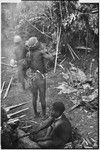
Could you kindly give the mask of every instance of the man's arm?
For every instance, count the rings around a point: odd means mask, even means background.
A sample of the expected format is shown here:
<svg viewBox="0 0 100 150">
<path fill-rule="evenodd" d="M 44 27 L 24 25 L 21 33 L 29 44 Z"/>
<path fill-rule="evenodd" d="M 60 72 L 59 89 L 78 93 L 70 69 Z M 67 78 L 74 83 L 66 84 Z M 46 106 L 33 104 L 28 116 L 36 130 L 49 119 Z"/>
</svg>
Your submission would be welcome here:
<svg viewBox="0 0 100 150">
<path fill-rule="evenodd" d="M 61 136 L 60 138 L 61 131 L 62 133 L 62 128 L 61 124 L 56 124 L 54 128 L 50 134 L 50 136 L 39 139 L 38 139 L 37 143 L 38 141 L 39 146 L 44 148 L 48 148 L 51 147 L 49 148 L 53 147 L 51 148 L 58 147 L 60 146 L 58 145 L 63 145 L 63 141 L 64 142 L 62 138 Z"/>
<path fill-rule="evenodd" d="M 53 139 L 50 137 L 45 137 L 43 138 L 44 137 L 37 139 L 36 142 L 46 141 L 51 140 Z"/>
<path fill-rule="evenodd" d="M 39 128 L 36 132 L 38 133 L 38 132 L 47 128 L 53 123 L 54 119 L 52 118 L 51 117 L 49 121 L 48 119 L 48 122 Z"/>
<path fill-rule="evenodd" d="M 26 58 L 26 55 L 28 51 L 28 50 L 24 45 L 23 52 L 23 58 Z"/>
<path fill-rule="evenodd" d="M 52 60 L 54 59 L 52 55 L 49 53 L 45 53 L 43 54 L 44 58 Z"/>
<path fill-rule="evenodd" d="M 53 54 L 51 54 L 46 50 L 41 50 L 41 54 L 42 53 L 44 58 L 47 59 L 53 60 L 54 59 L 52 55 Z"/>
<path fill-rule="evenodd" d="M 58 148 L 61 144 L 62 146 L 63 141 L 61 139 L 57 138 L 58 139 L 48 139 L 44 141 L 41 141 L 37 142 L 40 147 L 43 148 Z"/>
</svg>

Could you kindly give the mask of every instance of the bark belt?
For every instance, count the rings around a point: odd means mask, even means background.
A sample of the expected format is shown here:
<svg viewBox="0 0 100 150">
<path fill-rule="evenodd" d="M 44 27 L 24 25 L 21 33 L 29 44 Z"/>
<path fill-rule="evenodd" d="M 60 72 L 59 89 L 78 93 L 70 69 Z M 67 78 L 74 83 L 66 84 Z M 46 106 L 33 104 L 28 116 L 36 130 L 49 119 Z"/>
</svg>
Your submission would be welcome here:
<svg viewBox="0 0 100 150">
<path fill-rule="evenodd" d="M 45 79 L 45 75 L 43 74 L 38 70 L 35 71 L 37 72 L 32 73 L 30 77 L 32 79 L 30 80 L 35 80 L 37 77 L 37 73 L 39 73 L 41 75 L 43 79 Z"/>
</svg>

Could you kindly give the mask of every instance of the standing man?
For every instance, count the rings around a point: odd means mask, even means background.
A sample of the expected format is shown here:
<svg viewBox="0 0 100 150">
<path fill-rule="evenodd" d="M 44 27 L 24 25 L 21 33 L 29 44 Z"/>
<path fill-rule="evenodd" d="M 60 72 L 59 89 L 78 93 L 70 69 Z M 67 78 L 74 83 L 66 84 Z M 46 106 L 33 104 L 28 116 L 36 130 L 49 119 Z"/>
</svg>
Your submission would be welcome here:
<svg viewBox="0 0 100 150">
<path fill-rule="evenodd" d="M 37 112 L 37 101 L 38 93 L 39 91 L 39 95 L 42 108 L 42 113 L 43 117 L 46 117 L 46 102 L 45 98 L 46 94 L 46 79 L 45 75 L 46 71 L 44 62 L 44 58 L 50 59 L 51 57 L 51 56 L 44 52 L 43 52 L 41 44 L 39 43 L 36 37 L 31 37 L 28 41 L 27 43 L 29 47 L 29 52 L 27 54 L 27 59 L 30 60 L 30 67 L 33 73 L 32 78 L 32 87 L 31 89 L 33 97 L 33 105 L 35 117 L 39 117 L 39 112 Z M 28 59 L 29 58 L 31 59 Z"/>
<path fill-rule="evenodd" d="M 18 35 L 17 34 L 14 38 L 14 47 L 15 45 L 14 50 L 14 60 L 17 64 L 18 70 L 18 79 L 21 84 L 22 84 L 22 87 L 25 91 L 25 85 L 24 78 L 26 78 L 26 71 L 28 68 L 29 67 L 28 64 L 25 59 L 26 59 L 26 57 L 27 49 L 26 49 L 22 40 L 20 36 Z"/>
</svg>

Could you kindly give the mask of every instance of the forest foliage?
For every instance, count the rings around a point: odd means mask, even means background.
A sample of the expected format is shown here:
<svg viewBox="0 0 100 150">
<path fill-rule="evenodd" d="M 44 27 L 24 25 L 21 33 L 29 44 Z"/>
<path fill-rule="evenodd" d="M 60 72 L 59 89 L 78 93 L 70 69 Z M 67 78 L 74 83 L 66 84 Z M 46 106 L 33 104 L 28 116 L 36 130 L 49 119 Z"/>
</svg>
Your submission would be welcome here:
<svg viewBox="0 0 100 150">
<path fill-rule="evenodd" d="M 56 52 L 55 66 L 53 70 L 56 70 L 57 62 L 57 57 L 59 50 L 63 55 L 63 60 L 66 60 L 66 58 L 64 59 L 65 54 L 67 51 L 67 56 L 70 58 L 68 55 L 68 50 L 72 51 L 77 47 L 86 47 L 90 48 L 95 52 L 99 50 L 99 3 L 85 3 L 81 4 L 77 1 L 70 1 L 64 0 L 62 1 L 23 1 L 20 3 L 2 3 L 1 8 L 1 43 L 2 52 L 5 52 L 8 60 L 8 65 L 10 61 L 11 57 L 10 53 L 12 53 L 13 47 L 13 37 L 17 34 L 21 36 L 24 42 L 32 36 L 36 36 L 40 42 L 44 43 L 44 44 L 49 52 Z M 98 111 L 98 67 L 91 69 L 95 62 L 94 53 L 93 58 L 89 60 L 90 54 L 88 58 L 85 62 L 82 55 L 79 60 L 78 65 L 69 63 L 69 61 L 67 58 L 66 69 L 61 64 L 62 60 L 58 65 L 63 68 L 62 76 L 65 80 L 61 84 L 57 81 L 58 86 L 55 87 L 56 90 L 60 90 L 58 94 L 68 95 L 69 99 L 74 105 L 70 111 L 71 111 L 77 108 L 82 107 L 87 111 L 93 112 Z M 10 72 L 10 75 L 15 73 L 14 70 L 12 72 L 12 68 L 8 68 L 8 70 L 2 65 L 5 69 L 2 69 L 2 82 L 9 78 L 6 72 Z M 87 69 L 89 74 L 85 74 L 85 68 L 81 71 L 79 65 L 80 65 L 82 69 L 83 61 L 88 66 Z M 82 127 L 83 123 L 79 125 Z M 58 79 L 57 76 L 54 80 Z M 1 56 L 5 56 L 5 53 L 3 55 Z M 74 55 L 75 57 L 75 52 Z M 67 68 L 67 73 L 66 71 Z M 60 95 L 58 98 L 59 99 Z M 66 99 L 65 100 L 67 103 Z"/>
<path fill-rule="evenodd" d="M 71 45 L 72 48 L 75 48 L 77 46 L 84 46 L 89 47 L 93 49 L 98 49 L 98 42 L 99 34 L 98 30 L 99 26 L 99 17 L 98 15 L 99 7 L 98 3 L 87 3 L 81 4 L 77 1 L 68 1 L 62 0 L 64 1 L 32 1 L 28 2 L 24 1 L 20 3 L 2 3 L 2 12 L 1 16 L 2 22 L 2 47 L 6 44 L 14 42 L 13 41 L 13 35 L 18 34 L 23 38 L 24 42 L 32 36 L 37 36 L 38 40 L 43 43 L 46 43 L 46 45 L 55 49 L 55 47 L 57 40 L 57 28 L 61 28 L 60 43 L 60 49 L 63 49 L 62 52 L 63 54 L 64 49 L 67 49 L 67 43 Z"/>
</svg>

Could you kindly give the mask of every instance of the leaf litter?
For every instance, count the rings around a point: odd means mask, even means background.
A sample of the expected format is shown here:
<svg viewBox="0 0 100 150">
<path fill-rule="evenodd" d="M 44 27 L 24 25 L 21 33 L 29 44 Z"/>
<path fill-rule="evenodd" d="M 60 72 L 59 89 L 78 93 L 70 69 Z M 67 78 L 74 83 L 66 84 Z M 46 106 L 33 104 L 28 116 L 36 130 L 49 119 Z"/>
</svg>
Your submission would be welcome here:
<svg viewBox="0 0 100 150">
<path fill-rule="evenodd" d="M 61 73 L 63 77 L 65 80 L 65 82 L 59 83 L 59 86 L 57 87 L 56 88 L 61 91 L 57 94 L 64 94 L 69 95 L 69 100 L 75 105 L 68 111 L 70 112 L 77 108 L 81 108 L 84 109 L 85 113 L 87 113 L 87 119 L 92 120 L 93 117 L 96 117 L 96 113 L 98 110 L 98 90 L 99 89 L 95 88 L 95 80 L 97 80 L 98 75 L 97 77 L 98 68 L 97 67 L 94 73 L 94 76 L 89 75 L 89 74 L 87 75 L 81 70 L 70 63 L 71 66 L 68 70 L 67 68 L 67 72 L 63 72 Z M 76 148 L 97 148 L 98 146 L 98 142 L 92 138 L 87 134 L 87 135 L 84 139 L 82 135 L 80 139 L 74 141 L 75 147 Z M 71 142 L 66 145 L 66 148 L 72 148 Z M 84 122 L 84 116 L 81 116 L 81 119 L 79 123 Z M 91 124 L 90 127 L 90 129 L 92 129 L 94 128 Z M 89 114 L 90 113 L 92 114 Z"/>
</svg>

